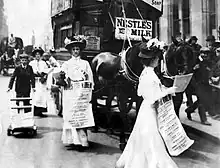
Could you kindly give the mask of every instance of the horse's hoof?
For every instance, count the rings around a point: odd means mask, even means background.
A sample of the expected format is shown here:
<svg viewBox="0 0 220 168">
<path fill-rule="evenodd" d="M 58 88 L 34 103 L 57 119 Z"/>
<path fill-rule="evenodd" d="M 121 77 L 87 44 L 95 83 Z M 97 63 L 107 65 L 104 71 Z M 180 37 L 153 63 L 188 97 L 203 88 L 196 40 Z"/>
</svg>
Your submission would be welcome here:
<svg viewBox="0 0 220 168">
<path fill-rule="evenodd" d="M 113 133 L 113 129 L 107 129 L 107 131 L 106 131 L 108 135 L 114 134 Z"/>
<path fill-rule="evenodd" d="M 191 122 L 192 120 L 191 113 L 187 113 L 187 117 Z"/>
<path fill-rule="evenodd" d="M 119 147 L 121 151 L 125 151 L 124 150 L 126 146 L 126 143 L 119 143 Z"/>
</svg>

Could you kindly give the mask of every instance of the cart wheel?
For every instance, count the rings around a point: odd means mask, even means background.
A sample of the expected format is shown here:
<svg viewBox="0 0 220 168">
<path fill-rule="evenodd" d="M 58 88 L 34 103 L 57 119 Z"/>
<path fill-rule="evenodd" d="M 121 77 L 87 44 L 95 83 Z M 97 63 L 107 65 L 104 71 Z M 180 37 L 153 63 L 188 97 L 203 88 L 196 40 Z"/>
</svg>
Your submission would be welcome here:
<svg viewBox="0 0 220 168">
<path fill-rule="evenodd" d="M 11 136 L 13 133 L 13 131 L 9 129 L 7 131 L 7 136 Z"/>
</svg>

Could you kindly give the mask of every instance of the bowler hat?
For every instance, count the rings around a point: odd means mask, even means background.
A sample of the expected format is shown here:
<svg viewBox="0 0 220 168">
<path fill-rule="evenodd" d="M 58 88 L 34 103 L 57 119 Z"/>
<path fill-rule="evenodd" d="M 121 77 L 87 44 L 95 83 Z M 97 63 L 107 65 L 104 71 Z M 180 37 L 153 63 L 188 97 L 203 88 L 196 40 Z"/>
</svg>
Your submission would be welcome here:
<svg viewBox="0 0 220 168">
<path fill-rule="evenodd" d="M 207 35 L 206 41 L 215 41 L 215 36 L 211 35 L 209 35 L 208 37 Z"/>
<path fill-rule="evenodd" d="M 196 40 L 197 42 L 198 38 L 195 36 L 191 36 L 190 40 L 191 39 L 192 40 Z"/>
<path fill-rule="evenodd" d="M 29 57 L 30 56 L 24 53 L 20 55 L 19 54 L 20 59 L 28 59 Z"/>
<path fill-rule="evenodd" d="M 36 53 L 39 52 L 41 56 L 43 55 L 44 51 L 41 47 L 35 47 L 32 52 L 32 54 L 34 57 Z"/>
<path fill-rule="evenodd" d="M 81 38 L 80 36 L 76 36 L 72 37 L 70 39 L 68 38 L 66 38 L 64 42 L 65 44 L 65 48 L 69 50 L 71 48 L 76 46 L 80 48 L 80 50 L 83 50 L 86 46 L 86 40 Z"/>
</svg>

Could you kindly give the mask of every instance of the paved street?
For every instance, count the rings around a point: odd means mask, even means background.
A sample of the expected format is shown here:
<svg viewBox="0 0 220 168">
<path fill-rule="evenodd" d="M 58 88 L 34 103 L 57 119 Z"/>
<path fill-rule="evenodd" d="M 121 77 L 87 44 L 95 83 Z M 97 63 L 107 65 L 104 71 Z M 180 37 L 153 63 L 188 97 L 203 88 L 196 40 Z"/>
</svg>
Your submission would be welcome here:
<svg viewBox="0 0 220 168">
<path fill-rule="evenodd" d="M 74 147 L 68 146 L 64 146 L 61 141 L 62 125 L 62 119 L 50 113 L 47 118 L 37 118 L 36 123 L 38 127 L 38 135 L 34 138 L 25 137 L 22 133 L 15 136 L 7 137 L 6 131 L 9 124 L 8 98 L 8 94 L 6 92 L 9 78 L 0 76 L 0 82 L 1 86 L 0 91 L 0 98 L 1 102 L 0 111 L 0 119 L 2 128 L 2 132 L 0 135 L 0 168 L 114 168 L 115 163 L 121 153 L 118 147 L 118 138 L 115 136 L 105 134 L 104 129 L 97 133 L 96 134 L 89 132 L 89 138 L 91 142 L 91 148 L 86 151 L 79 151 Z M 208 141 L 190 133 L 190 137 L 195 140 L 195 144 L 187 151 L 180 156 L 173 158 L 180 168 L 217 168 L 220 164 L 220 147 Z"/>
</svg>

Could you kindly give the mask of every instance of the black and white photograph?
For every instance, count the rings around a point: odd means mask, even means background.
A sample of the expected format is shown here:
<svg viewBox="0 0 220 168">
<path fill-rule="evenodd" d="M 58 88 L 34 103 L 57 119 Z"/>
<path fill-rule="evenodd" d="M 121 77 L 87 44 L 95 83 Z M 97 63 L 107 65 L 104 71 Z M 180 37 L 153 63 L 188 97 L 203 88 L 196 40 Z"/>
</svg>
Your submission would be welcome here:
<svg viewBox="0 0 220 168">
<path fill-rule="evenodd" d="M 0 168 L 216 168 L 220 167 L 220 0 L 0 0 Z"/>
</svg>

